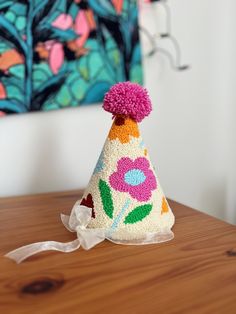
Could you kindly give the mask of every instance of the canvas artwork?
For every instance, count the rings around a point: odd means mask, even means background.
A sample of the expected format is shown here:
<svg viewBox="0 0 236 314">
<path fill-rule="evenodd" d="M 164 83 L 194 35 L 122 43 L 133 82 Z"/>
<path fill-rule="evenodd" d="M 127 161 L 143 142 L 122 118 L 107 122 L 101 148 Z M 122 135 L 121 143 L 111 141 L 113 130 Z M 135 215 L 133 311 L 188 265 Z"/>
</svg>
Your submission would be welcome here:
<svg viewBox="0 0 236 314">
<path fill-rule="evenodd" d="M 101 102 L 105 93 L 115 83 L 128 80 L 142 84 L 142 76 L 141 55 L 138 28 L 138 10 L 136 0 L 21 0 L 17 1 L 5 0 L 0 0 L 0 116 L 13 113 L 23 113 L 35 111 L 46 111 Z"/>
</svg>

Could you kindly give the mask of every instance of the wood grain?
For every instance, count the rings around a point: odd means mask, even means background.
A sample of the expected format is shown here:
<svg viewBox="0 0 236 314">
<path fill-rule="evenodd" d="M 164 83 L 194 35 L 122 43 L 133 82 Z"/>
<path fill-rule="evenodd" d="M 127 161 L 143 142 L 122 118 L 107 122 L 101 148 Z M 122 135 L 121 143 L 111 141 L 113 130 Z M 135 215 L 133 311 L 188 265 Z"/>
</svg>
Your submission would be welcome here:
<svg viewBox="0 0 236 314">
<path fill-rule="evenodd" d="M 139 246 L 123 246 L 104 242 L 89 251 L 79 250 L 73 253 L 66 254 L 53 252 L 42 253 L 33 257 L 19 265 L 2 256 L 9 251 L 20 246 L 34 242 L 46 240 L 67 241 L 74 239 L 74 235 L 65 230 L 60 221 L 60 212 L 69 213 L 73 204 L 80 197 L 81 191 L 55 193 L 23 197 L 5 198 L 0 200 L 0 301 L 0 313 L 14 314 L 23 313 L 110 313 L 162 313 L 236 313 L 236 227 L 172 201 L 170 203 L 176 217 L 176 223 L 174 227 L 175 239 L 169 242 L 157 245 Z"/>
</svg>

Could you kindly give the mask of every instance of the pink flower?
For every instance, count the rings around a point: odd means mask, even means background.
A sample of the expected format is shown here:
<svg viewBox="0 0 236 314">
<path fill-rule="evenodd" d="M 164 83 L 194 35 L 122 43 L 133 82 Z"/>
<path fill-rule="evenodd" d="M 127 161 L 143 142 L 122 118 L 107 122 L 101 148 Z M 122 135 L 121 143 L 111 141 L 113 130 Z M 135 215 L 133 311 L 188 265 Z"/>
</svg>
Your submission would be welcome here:
<svg viewBox="0 0 236 314">
<path fill-rule="evenodd" d="M 64 14 L 60 14 L 52 23 L 52 27 L 53 26 L 62 30 L 66 30 L 72 28 L 73 22 L 73 20 L 71 16 L 67 14 L 63 13 Z"/>
<path fill-rule="evenodd" d="M 84 10 L 80 10 L 76 17 L 75 22 L 75 26 L 74 28 L 77 35 L 78 33 L 79 37 L 80 38 L 77 38 L 76 42 L 78 46 L 79 47 L 83 47 L 89 35 L 90 29 L 86 16 L 85 12 Z"/>
<path fill-rule="evenodd" d="M 90 10 L 79 10 L 74 22 L 72 17 L 68 14 L 62 13 L 52 22 L 52 26 L 65 31 L 69 29 L 74 29 L 74 31 L 78 37 L 73 40 L 68 42 L 73 49 L 74 52 L 83 47 L 85 43 L 89 36 L 91 30 L 95 29 L 96 27 L 92 11 Z M 64 62 L 65 55 L 64 53 L 63 44 L 55 40 L 50 40 L 45 43 L 45 49 L 48 53 L 48 57 L 47 57 L 49 65 L 53 73 L 56 74 L 58 73 Z M 81 49 L 80 54 L 85 54 Z"/>
<path fill-rule="evenodd" d="M 6 91 L 4 86 L 3 83 L 0 82 L 0 99 L 5 99 L 7 95 L 6 96 Z"/>
<path fill-rule="evenodd" d="M 79 48 L 83 47 L 85 43 L 89 36 L 90 32 L 96 28 L 95 20 L 94 19 L 93 12 L 90 10 L 80 10 L 77 15 L 75 21 L 74 29 L 76 34 L 79 36 L 76 40 L 76 44 L 77 44 Z"/>
<path fill-rule="evenodd" d="M 152 190 L 154 190 L 157 188 L 157 184 L 155 176 L 152 170 L 148 167 L 150 167 L 149 161 L 144 157 L 140 157 L 134 160 L 134 161 L 127 157 L 123 157 L 118 161 L 117 166 L 117 172 L 114 172 L 109 178 L 110 185 L 116 190 L 122 192 L 127 192 L 134 198 L 139 201 L 147 201 L 150 199 Z"/>
<path fill-rule="evenodd" d="M 64 61 L 64 51 L 62 43 L 55 41 L 47 41 L 45 45 L 47 50 L 49 51 L 49 57 L 48 59 L 49 65 L 53 73 L 56 74 L 58 73 Z M 73 24 L 73 20 L 71 16 L 65 13 L 61 14 L 52 22 L 52 26 L 62 30 L 66 30 L 72 28 Z"/>
<path fill-rule="evenodd" d="M 50 67 L 54 75 L 58 73 L 60 69 L 63 64 L 64 60 L 64 53 L 63 46 L 62 44 L 58 42 L 54 42 L 49 50 L 50 50 L 49 55 L 49 61 L 48 59 L 49 65 Z"/>
</svg>

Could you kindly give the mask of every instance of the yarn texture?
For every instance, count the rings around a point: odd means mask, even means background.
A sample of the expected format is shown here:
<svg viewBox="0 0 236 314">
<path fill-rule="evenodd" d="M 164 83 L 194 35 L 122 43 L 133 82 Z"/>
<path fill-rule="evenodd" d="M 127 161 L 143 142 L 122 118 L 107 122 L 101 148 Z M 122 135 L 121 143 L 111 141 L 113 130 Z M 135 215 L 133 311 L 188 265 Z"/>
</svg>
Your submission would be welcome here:
<svg viewBox="0 0 236 314">
<path fill-rule="evenodd" d="M 121 124 L 120 114 L 114 120 L 110 131 L 106 140 L 94 171 L 87 188 L 84 193 L 83 200 L 90 200 L 90 206 L 93 205 L 93 215 L 88 228 L 105 228 L 113 241 L 141 241 L 150 233 L 156 233 L 165 234 L 164 241 L 170 240 L 173 236 L 171 229 L 174 223 L 174 216 L 163 193 L 152 164 L 146 147 L 140 135 L 138 124 L 132 119 L 134 126 L 130 127 L 130 122 L 131 118 L 122 116 L 123 120 Z M 117 128 L 122 128 L 118 132 Z"/>
<path fill-rule="evenodd" d="M 147 90 L 138 84 L 129 82 L 123 82 L 114 85 L 105 95 L 104 101 L 103 108 L 114 115 L 123 115 L 129 117 L 138 122 L 141 122 L 144 118 L 150 114 L 152 107 Z"/>
</svg>

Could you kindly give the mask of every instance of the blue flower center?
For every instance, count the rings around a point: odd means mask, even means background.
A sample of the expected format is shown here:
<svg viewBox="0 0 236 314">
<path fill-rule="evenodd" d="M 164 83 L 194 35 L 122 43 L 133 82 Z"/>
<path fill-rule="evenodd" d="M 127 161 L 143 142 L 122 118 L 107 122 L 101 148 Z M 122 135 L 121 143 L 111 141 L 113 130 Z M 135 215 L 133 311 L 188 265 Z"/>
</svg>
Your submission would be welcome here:
<svg viewBox="0 0 236 314">
<path fill-rule="evenodd" d="M 144 182 L 146 178 L 146 177 L 142 171 L 138 169 L 133 169 L 125 173 L 124 179 L 126 183 L 132 186 L 136 186 Z"/>
</svg>

